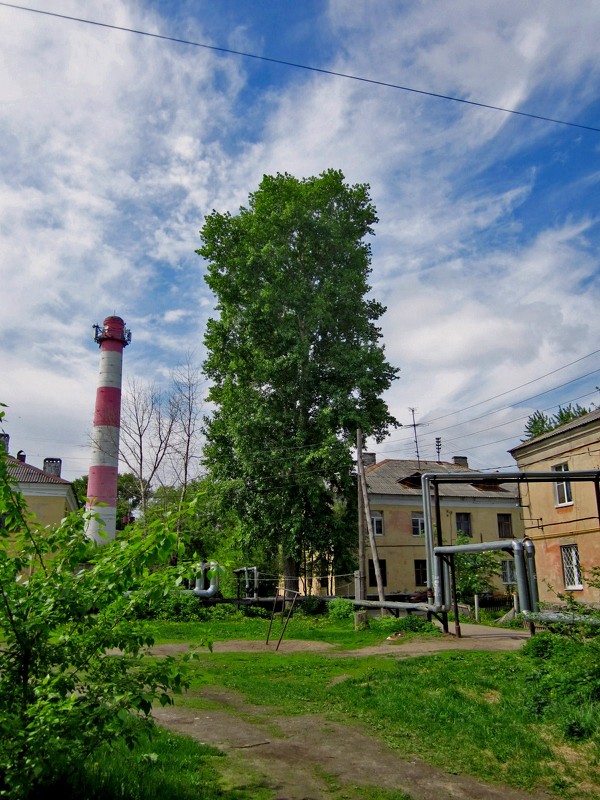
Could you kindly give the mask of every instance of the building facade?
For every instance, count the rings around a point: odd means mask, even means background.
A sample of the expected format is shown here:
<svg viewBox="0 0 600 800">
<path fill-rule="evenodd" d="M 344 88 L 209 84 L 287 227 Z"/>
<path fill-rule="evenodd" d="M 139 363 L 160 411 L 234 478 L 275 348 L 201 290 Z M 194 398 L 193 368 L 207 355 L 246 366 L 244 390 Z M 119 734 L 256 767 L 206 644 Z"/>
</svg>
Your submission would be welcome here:
<svg viewBox="0 0 600 800">
<path fill-rule="evenodd" d="M 572 592 L 575 598 L 584 602 L 600 603 L 600 590 L 590 587 L 584 577 L 592 567 L 600 566 L 600 493 L 594 482 L 577 482 L 568 480 L 569 471 L 600 470 L 600 409 L 518 445 L 510 451 L 521 472 L 557 472 L 557 483 L 523 483 L 521 487 L 521 501 L 523 505 L 526 535 L 535 542 L 540 600 L 552 603 L 558 601 L 557 594 Z"/>
<path fill-rule="evenodd" d="M 38 524 L 44 526 L 59 523 L 68 513 L 77 509 L 78 505 L 70 482 L 60 478 L 60 459 L 45 459 L 45 469 L 41 469 L 26 463 L 24 454 L 19 453 L 17 458 L 7 457 L 7 467 L 10 475 L 16 483 L 18 489 L 26 500 L 28 511 L 34 515 Z"/>
<path fill-rule="evenodd" d="M 370 510 L 385 591 L 386 595 L 418 593 L 425 590 L 427 582 L 421 478 L 422 473 L 442 473 L 471 472 L 465 459 L 461 457 L 452 462 L 405 460 L 385 460 L 370 466 L 365 470 L 370 504 Z M 460 531 L 475 542 L 496 541 L 500 539 L 523 538 L 524 530 L 517 488 L 510 484 L 484 486 L 467 484 L 444 484 L 440 486 L 441 531 L 444 544 L 454 544 Z M 513 560 L 508 554 L 501 559 L 502 576 L 498 578 L 495 589 L 499 594 L 509 591 L 515 583 Z M 368 561 L 367 589 L 372 593 L 376 585 L 370 548 L 368 548 Z"/>
</svg>

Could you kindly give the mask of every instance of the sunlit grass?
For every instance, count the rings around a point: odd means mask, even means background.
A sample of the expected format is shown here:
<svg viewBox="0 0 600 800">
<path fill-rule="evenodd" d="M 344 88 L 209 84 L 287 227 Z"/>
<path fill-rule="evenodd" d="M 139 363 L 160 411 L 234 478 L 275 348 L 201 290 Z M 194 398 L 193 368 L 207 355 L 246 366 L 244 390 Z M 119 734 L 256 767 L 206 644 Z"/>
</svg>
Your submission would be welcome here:
<svg viewBox="0 0 600 800">
<path fill-rule="evenodd" d="M 248 782 L 244 788 L 229 789 L 223 788 L 219 768 L 226 757 L 217 749 L 156 728 L 151 738 L 144 736 L 132 751 L 122 742 L 99 750 L 85 763 L 77 774 L 70 774 L 53 786 L 46 787 L 48 795 L 66 800 L 271 800 L 272 792 L 257 783 Z"/>
</svg>

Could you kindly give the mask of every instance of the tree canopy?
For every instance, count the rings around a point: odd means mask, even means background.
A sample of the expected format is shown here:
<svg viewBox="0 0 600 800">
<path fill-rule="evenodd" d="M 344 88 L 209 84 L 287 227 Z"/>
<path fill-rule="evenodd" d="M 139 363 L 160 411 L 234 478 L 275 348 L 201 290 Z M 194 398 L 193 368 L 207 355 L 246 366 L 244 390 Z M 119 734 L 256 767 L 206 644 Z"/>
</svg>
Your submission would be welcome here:
<svg viewBox="0 0 600 800">
<path fill-rule="evenodd" d="M 335 506 L 334 498 L 344 499 L 351 489 L 351 448 L 358 428 L 379 441 L 396 422 L 382 397 L 399 372 L 386 361 L 379 328 L 375 324 L 386 309 L 369 295 L 370 245 L 364 241 L 377 219 L 367 185 L 347 185 L 341 172 L 332 170 L 301 181 L 288 174 L 266 176 L 238 214 L 212 212 L 201 230 L 202 245 L 197 252 L 208 261 L 206 281 L 216 296 L 218 316 L 209 320 L 204 340 L 208 353 L 203 369 L 212 382 L 209 397 L 216 409 L 206 425 L 205 465 L 225 507 L 236 511 L 248 542 L 268 544 L 271 551 L 280 544 L 286 557 L 298 561 L 308 552 L 329 553 L 348 539 L 348 522 Z"/>
<path fill-rule="evenodd" d="M 525 429 L 525 433 L 526 437 L 523 441 L 548 433 L 560 426 L 587 414 L 594 409 L 589 409 L 578 404 L 573 405 L 570 403 L 565 406 L 559 406 L 558 411 L 552 416 L 548 415 L 541 411 L 536 411 L 528 418 Z"/>
</svg>

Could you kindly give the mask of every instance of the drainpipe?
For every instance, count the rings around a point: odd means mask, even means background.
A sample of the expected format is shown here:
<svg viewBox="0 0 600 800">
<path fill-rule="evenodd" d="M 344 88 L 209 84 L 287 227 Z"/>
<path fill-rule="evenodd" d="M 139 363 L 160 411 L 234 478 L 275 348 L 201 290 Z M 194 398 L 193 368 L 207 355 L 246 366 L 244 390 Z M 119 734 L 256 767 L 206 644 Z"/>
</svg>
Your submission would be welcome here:
<svg viewBox="0 0 600 800">
<path fill-rule="evenodd" d="M 203 562 L 197 565 L 196 582 L 193 591 L 194 595 L 201 598 L 208 598 L 214 596 L 217 592 L 219 588 L 219 566 L 217 562 L 212 561 L 210 562 Z M 212 575 L 210 581 L 210 585 L 208 589 L 203 589 L 205 575 L 208 570 L 212 570 Z"/>
</svg>

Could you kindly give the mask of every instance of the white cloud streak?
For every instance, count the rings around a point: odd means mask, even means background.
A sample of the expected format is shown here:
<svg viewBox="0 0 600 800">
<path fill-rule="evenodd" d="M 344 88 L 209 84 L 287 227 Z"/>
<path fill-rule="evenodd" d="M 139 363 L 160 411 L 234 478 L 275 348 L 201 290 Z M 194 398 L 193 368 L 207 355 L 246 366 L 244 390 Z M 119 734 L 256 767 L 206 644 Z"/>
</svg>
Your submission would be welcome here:
<svg viewBox="0 0 600 800">
<path fill-rule="evenodd" d="M 581 161 L 600 146 L 593 136 L 492 111 L 287 68 L 276 83 L 267 83 L 272 67 L 129 34 L 1 8 L 0 45 L 5 69 L 0 73 L 1 125 L 0 246 L 2 271 L 0 372 L 6 379 L 1 400 L 10 404 L 8 429 L 34 453 L 51 428 L 53 454 L 71 456 L 70 478 L 85 471 L 80 452 L 92 415 L 97 355 L 90 326 L 115 310 L 133 330 L 133 346 L 126 351 L 126 370 L 147 378 L 164 375 L 184 351 L 199 344 L 211 304 L 195 251 L 203 216 L 212 209 L 236 211 L 266 172 L 286 171 L 302 176 L 341 167 L 350 182 L 369 181 L 380 219 L 373 245 L 373 293 L 389 306 L 382 323 L 388 356 L 403 372 L 387 399 L 403 423 L 413 405 L 424 420 L 493 395 L 595 349 L 600 332 L 597 320 L 598 218 L 589 195 L 597 187 L 598 171 Z M 595 0 L 579 0 L 576 14 L 560 0 L 495 4 L 461 0 L 443 4 L 380 2 L 377 15 L 355 0 L 331 0 L 314 23 L 335 55 L 325 68 L 549 116 L 581 119 L 590 103 L 597 102 L 599 17 Z M 99 1 L 92 16 L 111 24 L 175 35 L 174 22 L 140 3 Z M 229 45 L 270 54 L 277 49 L 257 18 L 252 26 L 246 18 L 230 30 Z M 518 421 L 506 434 L 517 439 L 472 452 L 487 466 L 509 463 L 506 448 L 517 443 L 524 424 Z M 185 20 L 185 38 L 211 42 L 210 15 Z M 46 10 L 86 17 L 89 9 L 77 0 L 44 2 Z M 424 446 L 432 448 L 434 425 L 424 431 Z"/>
</svg>

